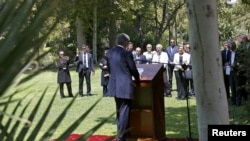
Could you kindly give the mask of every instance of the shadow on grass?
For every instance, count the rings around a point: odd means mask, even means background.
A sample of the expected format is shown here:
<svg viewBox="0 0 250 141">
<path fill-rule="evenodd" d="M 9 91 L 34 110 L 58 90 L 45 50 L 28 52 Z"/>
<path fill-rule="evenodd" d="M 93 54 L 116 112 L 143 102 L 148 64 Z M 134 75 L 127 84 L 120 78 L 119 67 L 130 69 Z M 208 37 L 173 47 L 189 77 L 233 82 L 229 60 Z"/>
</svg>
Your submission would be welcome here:
<svg viewBox="0 0 250 141">
<path fill-rule="evenodd" d="M 166 132 L 166 136 L 169 137 L 173 137 L 177 138 L 181 137 L 185 138 L 186 137 L 198 138 L 197 123 L 197 117 L 196 106 L 189 106 L 189 115 L 188 117 L 188 111 L 187 107 L 183 107 L 175 108 L 171 107 L 165 108 L 165 118 Z M 187 102 L 185 101 L 184 101 L 182 102 Z M 190 127 L 189 125 L 190 122 Z M 190 118 L 188 118 L 189 116 Z M 191 135 L 190 133 L 191 131 Z"/>
</svg>

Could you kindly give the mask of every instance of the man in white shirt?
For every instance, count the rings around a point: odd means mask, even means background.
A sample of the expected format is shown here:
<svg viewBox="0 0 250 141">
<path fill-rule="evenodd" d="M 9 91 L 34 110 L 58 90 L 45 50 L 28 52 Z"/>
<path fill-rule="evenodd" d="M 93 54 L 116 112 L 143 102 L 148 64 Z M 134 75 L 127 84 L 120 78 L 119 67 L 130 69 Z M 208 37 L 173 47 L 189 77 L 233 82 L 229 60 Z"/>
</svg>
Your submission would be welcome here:
<svg viewBox="0 0 250 141">
<path fill-rule="evenodd" d="M 147 44 L 146 47 L 147 51 L 143 52 L 143 55 L 146 56 L 147 64 L 151 64 L 153 56 L 156 52 L 152 50 L 152 45 L 151 44 Z"/>
<path fill-rule="evenodd" d="M 170 86 L 168 81 L 167 70 L 168 56 L 166 52 L 162 51 L 162 47 L 163 48 L 161 44 L 157 44 L 156 47 L 156 52 L 153 56 L 152 61 L 152 63 L 162 63 L 164 67 L 164 69 L 163 78 L 165 87 L 164 90 L 164 95 L 168 97 L 172 97 Z"/>
</svg>

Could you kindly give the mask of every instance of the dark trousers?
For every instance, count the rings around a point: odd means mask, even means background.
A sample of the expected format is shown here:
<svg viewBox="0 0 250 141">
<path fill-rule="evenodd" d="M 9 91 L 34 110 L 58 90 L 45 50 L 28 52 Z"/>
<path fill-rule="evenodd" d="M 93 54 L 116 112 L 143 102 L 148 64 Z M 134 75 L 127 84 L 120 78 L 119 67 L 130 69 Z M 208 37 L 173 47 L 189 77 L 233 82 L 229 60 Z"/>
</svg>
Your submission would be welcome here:
<svg viewBox="0 0 250 141">
<path fill-rule="evenodd" d="M 68 94 L 71 98 L 73 96 L 72 91 L 71 83 L 66 83 L 67 88 L 68 92 Z M 62 97 L 66 96 L 64 94 L 64 83 L 59 83 L 60 91 L 60 96 Z"/>
<path fill-rule="evenodd" d="M 191 94 L 189 95 L 194 95 L 194 88 L 193 79 L 186 79 L 187 93 Z"/>
<path fill-rule="evenodd" d="M 168 74 L 169 78 L 168 76 L 170 88 L 172 91 L 172 87 L 173 75 L 174 69 L 174 65 L 170 64 L 168 64 Z"/>
<path fill-rule="evenodd" d="M 83 85 L 84 77 L 86 79 L 87 91 L 87 95 L 89 95 L 91 91 L 91 83 L 90 79 L 91 71 L 88 69 L 84 70 L 82 70 L 79 74 L 79 95 L 83 95 Z"/>
<path fill-rule="evenodd" d="M 103 96 L 106 96 L 107 92 L 107 85 L 103 85 Z"/>
<path fill-rule="evenodd" d="M 182 75 L 182 71 L 175 71 L 176 82 L 177 86 L 178 97 L 176 98 L 181 99 L 182 99 L 186 98 L 187 94 L 187 92 L 186 79 L 184 79 Z"/>
<path fill-rule="evenodd" d="M 117 132 L 118 136 L 117 137 L 118 141 L 125 141 L 128 128 L 129 128 L 130 113 L 131 109 L 132 101 L 131 99 L 115 98 L 116 108 L 117 112 L 116 116 L 117 122 Z"/>
<path fill-rule="evenodd" d="M 227 98 L 230 98 L 230 78 L 228 74 L 227 76 L 225 71 L 223 71 L 224 79 L 224 83 L 226 92 Z"/>
<path fill-rule="evenodd" d="M 168 80 L 168 75 L 167 70 L 164 70 L 163 74 L 164 88 L 164 94 L 165 96 L 170 95 L 171 95 L 171 91 L 170 84 Z"/>
<path fill-rule="evenodd" d="M 237 88 L 239 84 L 238 79 L 237 72 L 235 71 L 231 71 L 230 74 L 230 83 L 232 96 L 231 99 L 233 105 L 237 104 L 236 103 L 236 100 L 238 104 L 240 102 L 238 101 L 240 96 L 238 92 L 237 93 Z"/>
</svg>

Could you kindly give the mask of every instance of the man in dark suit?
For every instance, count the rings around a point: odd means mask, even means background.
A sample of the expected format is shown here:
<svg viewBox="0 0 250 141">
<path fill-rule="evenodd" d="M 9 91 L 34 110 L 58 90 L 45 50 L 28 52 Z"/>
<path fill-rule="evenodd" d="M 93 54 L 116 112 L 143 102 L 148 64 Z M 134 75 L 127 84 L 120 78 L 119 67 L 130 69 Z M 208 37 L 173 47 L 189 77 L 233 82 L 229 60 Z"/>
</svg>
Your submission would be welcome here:
<svg viewBox="0 0 250 141">
<path fill-rule="evenodd" d="M 91 96 L 91 81 L 90 76 L 92 71 L 94 76 L 95 73 L 94 62 L 91 54 L 87 51 L 88 47 L 89 46 L 84 44 L 82 47 L 82 51 L 76 56 L 75 61 L 77 61 L 77 65 L 76 72 L 78 72 L 79 76 L 79 94 L 81 97 L 84 96 L 83 93 L 83 84 L 84 78 L 86 79 L 87 89 L 87 96 Z"/>
<path fill-rule="evenodd" d="M 175 41 L 176 40 L 172 39 L 170 41 L 170 47 L 169 45 L 166 49 L 166 52 L 168 56 L 168 73 L 169 79 L 168 79 L 170 84 L 170 88 L 172 91 L 172 89 L 173 73 L 175 65 L 173 62 L 174 58 L 174 54 L 177 53 L 178 53 L 178 46 L 176 46 Z"/>
<path fill-rule="evenodd" d="M 136 53 L 134 57 L 134 60 L 136 64 L 145 64 L 147 62 L 146 57 L 145 55 L 141 54 L 141 48 L 139 47 L 137 47 L 135 51 L 136 51 Z"/>
<path fill-rule="evenodd" d="M 133 56 L 131 52 L 126 50 L 130 40 L 128 35 L 124 33 L 122 33 L 117 36 L 117 46 L 108 50 L 107 54 L 108 60 L 108 66 L 110 69 L 110 78 L 109 80 L 107 96 L 110 96 L 115 98 L 115 100 L 117 112 L 116 119 L 117 117 L 117 134 L 118 132 L 117 140 L 120 141 L 125 141 L 126 139 L 126 134 L 125 134 L 129 127 L 130 110 L 131 110 L 132 101 L 134 98 L 134 89 L 132 77 L 133 76 L 135 80 L 137 86 L 140 86 L 139 74 L 136 67 L 135 63 L 133 59 Z"/>
<path fill-rule="evenodd" d="M 109 69 L 107 65 L 107 53 L 108 49 L 105 49 L 104 51 L 104 55 L 101 60 L 99 64 L 99 66 L 101 70 L 101 85 L 103 88 L 103 96 L 106 96 L 108 83 L 109 81 Z"/>
<path fill-rule="evenodd" d="M 224 42 L 223 47 L 225 48 L 221 51 L 222 59 L 223 69 L 224 83 L 226 92 L 227 98 L 230 98 L 230 90 L 229 75 L 231 74 L 227 74 L 226 71 L 227 67 L 229 67 L 231 55 L 231 52 L 229 48 L 228 47 L 228 42 Z"/>
</svg>

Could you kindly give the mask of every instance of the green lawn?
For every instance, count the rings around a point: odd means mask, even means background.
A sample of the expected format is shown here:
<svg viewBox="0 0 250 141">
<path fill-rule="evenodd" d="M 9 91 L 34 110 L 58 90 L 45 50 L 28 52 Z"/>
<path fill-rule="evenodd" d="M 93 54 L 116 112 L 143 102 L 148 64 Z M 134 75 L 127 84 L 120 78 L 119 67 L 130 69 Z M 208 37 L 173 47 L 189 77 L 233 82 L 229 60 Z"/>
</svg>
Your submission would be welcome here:
<svg viewBox="0 0 250 141">
<path fill-rule="evenodd" d="M 107 97 L 102 97 L 102 88 L 100 84 L 100 69 L 96 69 L 96 74 L 91 76 L 92 92 L 93 96 L 89 97 L 77 97 L 72 107 L 68 111 L 59 127 L 55 132 L 52 138 L 56 138 L 76 120 L 83 113 L 99 99 L 102 99 L 97 105 L 91 112 L 84 121 L 80 123 L 79 127 L 73 133 L 84 133 L 103 120 L 111 114 L 115 112 L 115 104 L 113 98 Z M 45 110 L 49 104 L 58 86 L 56 82 L 57 80 L 57 74 L 56 70 L 52 71 L 45 71 L 27 82 L 17 87 L 21 89 L 26 87 L 30 87 L 28 89 L 19 92 L 17 97 L 29 94 L 23 101 L 23 107 L 32 99 L 28 109 L 24 112 L 27 113 L 22 117 L 27 118 L 30 113 L 38 102 L 39 99 L 47 86 L 48 88 L 44 98 L 42 102 L 41 107 L 39 107 L 40 114 L 37 114 L 32 122 L 30 131 L 34 127 L 40 119 L 41 115 Z M 173 92 L 173 98 L 164 98 L 165 102 L 166 135 L 169 137 L 184 138 L 189 136 L 188 131 L 188 127 L 187 104 L 185 100 L 180 101 L 175 99 L 176 95 L 176 92 Z M 56 118 L 71 100 L 72 98 L 61 99 L 58 91 L 54 102 L 51 110 L 45 120 L 46 121 L 40 128 L 39 132 L 40 137 L 48 128 L 53 123 L 59 121 L 55 121 Z M 197 124 L 196 103 L 196 98 L 190 98 L 189 102 L 191 121 L 192 138 L 198 138 Z M 245 124 L 249 123 L 244 112 L 243 106 L 241 107 L 230 107 L 230 121 L 234 123 L 238 122 Z M 116 129 L 115 116 L 111 117 L 101 128 L 97 130 L 94 134 L 109 135 L 116 135 Z M 75 95 L 78 90 L 78 75 L 72 67 L 71 75 L 73 83 L 72 82 L 73 92 Z M 8 108 L 9 113 L 12 113 L 14 106 L 15 108 L 16 103 L 12 103 Z M 16 88 L 10 88 L 6 94 L 11 94 Z M 65 87 L 65 95 L 67 95 L 66 86 Z M 86 89 L 84 86 L 84 90 L 86 93 Z M 246 118 L 242 118 L 243 115 Z M 23 74 L 24 76 L 28 74 Z"/>
</svg>

